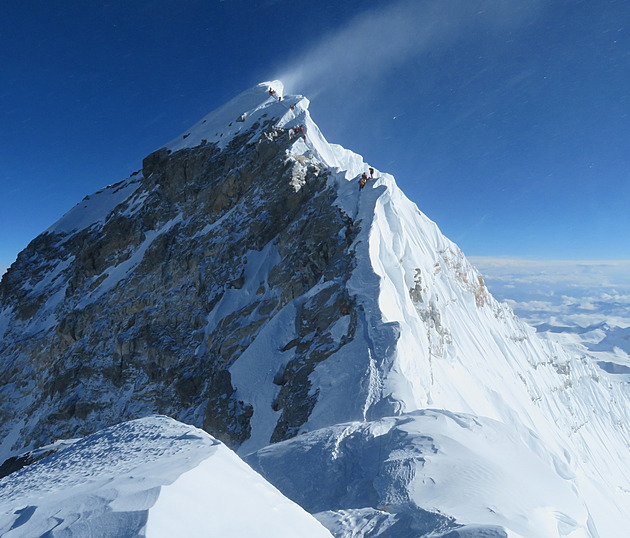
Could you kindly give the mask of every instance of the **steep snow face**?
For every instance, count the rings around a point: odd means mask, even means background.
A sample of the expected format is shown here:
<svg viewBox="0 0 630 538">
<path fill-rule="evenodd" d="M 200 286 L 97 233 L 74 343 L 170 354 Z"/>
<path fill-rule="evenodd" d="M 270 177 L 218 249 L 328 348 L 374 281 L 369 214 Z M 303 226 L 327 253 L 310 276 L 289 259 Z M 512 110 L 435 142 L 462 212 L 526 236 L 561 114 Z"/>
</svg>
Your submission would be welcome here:
<svg viewBox="0 0 630 538">
<path fill-rule="evenodd" d="M 126 180 L 107 187 L 85 198 L 43 233 L 54 234 L 67 234 L 79 231 L 91 226 L 103 225 L 114 208 L 128 199 L 140 185 L 141 175 L 136 173 Z M 143 199 L 136 200 L 135 207 L 139 207 Z M 130 208 L 132 213 L 134 208 Z"/>
<path fill-rule="evenodd" d="M 136 536 L 159 537 L 190 536 L 331 537 L 330 533 L 301 508 L 281 495 L 276 489 L 254 472 L 226 447 L 201 430 L 164 417 L 150 417 L 115 426 L 82 439 L 48 448 L 50 455 L 0 480 L 0 535 L 10 537 L 55 536 L 98 536 L 105 537 Z"/>
<path fill-rule="evenodd" d="M 384 416 L 392 409 L 401 412 L 431 407 L 496 420 L 512 432 L 514 441 L 530 446 L 529 432 L 534 430 L 542 441 L 535 450 L 550 466 L 549 473 L 577 488 L 593 518 L 586 527 L 593 535 L 616 536 L 628 523 L 630 483 L 627 462 L 630 419 L 628 387 L 601 373 L 589 357 L 572 353 L 535 335 L 535 331 L 518 320 L 507 306 L 497 303 L 489 294 L 479 273 L 469 264 L 460 250 L 400 192 L 391 176 L 377 172 L 378 180 L 371 182 L 357 199 L 340 177 L 338 202 L 353 218 L 366 223 L 355 243 L 358 264 L 348 285 L 365 314 L 371 370 L 368 381 L 363 384 L 366 404 L 365 418 Z M 332 370 L 330 360 L 315 369 L 315 390 L 325 395 L 318 404 L 325 407 L 331 382 L 344 369 Z M 316 405 L 311 418 L 318 427 L 322 425 Z M 456 516 L 456 511 L 443 505 L 444 513 Z M 524 535 L 537 536 L 534 525 Z M 456 498 L 457 485 L 448 494 Z M 383 408 L 383 401 L 393 404 Z"/>
<path fill-rule="evenodd" d="M 605 536 L 617 535 L 628 522 L 629 490 L 627 458 L 630 435 L 629 395 L 626 386 L 602 375 L 588 357 L 572 354 L 552 343 L 538 338 L 533 329 L 520 322 L 507 306 L 498 304 L 488 293 L 480 276 L 454 244 L 443 237 L 435 225 L 404 197 L 390 176 L 383 175 L 372 188 L 380 193 L 368 213 L 374 215 L 368 235 L 370 264 L 379 279 L 377 317 L 381 316 L 381 323 L 396 325 L 398 338 L 390 353 L 376 354 L 381 393 L 374 401 L 391 398 L 407 411 L 431 406 L 498 420 L 529 444 L 523 427 L 531 429 L 543 440 L 547 459 L 562 478 L 573 481 L 588 503 L 599 530 Z M 611 477 L 602 481 L 602 473 Z"/>
</svg>

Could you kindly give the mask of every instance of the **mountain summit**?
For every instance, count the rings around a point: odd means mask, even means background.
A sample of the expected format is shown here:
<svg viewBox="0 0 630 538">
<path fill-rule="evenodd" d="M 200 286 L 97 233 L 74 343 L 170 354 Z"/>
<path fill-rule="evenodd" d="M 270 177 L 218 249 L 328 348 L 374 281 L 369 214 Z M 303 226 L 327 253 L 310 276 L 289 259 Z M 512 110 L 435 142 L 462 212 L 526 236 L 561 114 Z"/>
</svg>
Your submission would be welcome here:
<svg viewBox="0 0 630 538">
<path fill-rule="evenodd" d="M 371 168 L 360 156 L 327 141 L 309 115 L 307 98 L 283 94 L 283 84 L 273 80 L 246 91 L 143 160 L 143 170 L 84 199 L 22 251 L 0 282 L 0 460 L 59 439 L 87 435 L 124 421 L 160 413 L 201 428 L 233 448 L 282 492 L 313 514 L 337 537 L 384 536 L 622 536 L 630 523 L 630 475 L 628 467 L 630 397 L 626 387 L 591 361 L 541 338 L 488 293 L 481 276 L 460 251 L 400 190 L 392 176 L 377 169 L 361 191 L 357 180 Z"/>
</svg>

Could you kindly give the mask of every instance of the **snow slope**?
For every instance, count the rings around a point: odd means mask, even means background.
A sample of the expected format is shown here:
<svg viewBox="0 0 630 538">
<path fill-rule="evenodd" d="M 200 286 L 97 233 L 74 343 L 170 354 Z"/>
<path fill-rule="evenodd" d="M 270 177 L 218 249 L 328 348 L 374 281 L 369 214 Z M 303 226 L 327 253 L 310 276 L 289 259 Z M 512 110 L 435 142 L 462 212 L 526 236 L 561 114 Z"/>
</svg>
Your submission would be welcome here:
<svg viewBox="0 0 630 538">
<path fill-rule="evenodd" d="M 282 83 L 273 80 L 246 91 L 166 145 L 163 154 L 202 153 L 209 143 L 232 154 L 225 164 L 225 190 L 238 184 L 239 154 L 254 144 L 258 161 L 277 161 L 282 188 L 296 196 L 307 191 L 314 197 L 305 201 L 305 217 L 292 230 L 300 241 L 286 243 L 298 250 L 310 247 L 308 260 L 293 259 L 276 234 L 265 243 L 247 249 L 219 293 L 206 296 L 208 311 L 193 332 L 205 336 L 192 355 L 194 366 L 214 356 L 202 354 L 214 346 L 239 351 L 219 356 L 228 371 L 216 397 L 228 401 L 226 415 L 238 406 L 245 434 L 238 450 L 286 494 L 314 513 L 339 537 L 416 536 L 423 528 L 435 536 L 622 537 L 630 525 L 630 396 L 627 385 L 603 372 L 585 354 L 542 338 L 490 295 L 480 275 L 460 251 L 400 190 L 392 176 L 378 170 L 361 192 L 356 180 L 369 166 L 362 157 L 328 142 L 309 116 L 307 98 L 283 95 Z M 182 210 L 142 234 L 126 257 L 90 276 L 92 284 L 78 306 L 83 308 L 130 282 L 154 244 L 166 237 L 171 245 L 185 237 L 183 227 L 196 216 Z M 88 218 L 90 203 L 69 213 L 50 229 L 56 242 L 71 241 L 73 231 L 101 226 L 119 214 L 133 216 L 148 194 L 135 189 L 134 177 L 93 197 L 94 219 Z M 56 307 L 66 292 L 61 276 L 69 258 L 48 264 L 26 283 L 25 299 L 49 289 L 50 296 L 38 315 L 26 320 L 23 335 L 55 328 Z M 186 496 L 179 493 L 207 467 L 203 462 L 190 472 L 167 477 L 163 511 L 160 499 L 151 504 L 156 512 L 137 501 L 147 519 L 136 528 L 161 529 L 169 511 Z M 308 268 L 326 264 L 328 254 L 337 247 L 349 256 L 345 273 L 284 289 L 270 285 L 288 263 L 287 275 L 308 281 Z M 235 214 L 237 222 L 259 219 L 264 225 L 267 214 L 254 214 L 261 205 L 254 199 L 251 206 L 237 205 L 187 238 L 207 241 L 211 253 L 221 248 L 212 239 Z M 324 241 L 308 228 L 308 222 L 327 209 L 322 199 L 341 213 L 343 225 Z M 10 507 L 6 525 L 52 525 L 39 520 L 26 502 Z M 94 514 L 109 513 L 104 507 L 129 490 L 133 499 L 149 495 L 115 484 L 112 500 L 100 501 Z M 0 311 L 0 334 L 10 330 L 15 303 Z M 13 425 L 0 450 L 9 453 L 24 422 Z M 280 434 L 297 438 L 268 447 L 282 420 L 289 424 Z M 74 496 L 65 506 L 43 503 L 76 514 L 85 513 Z M 18 495 L 17 481 L 38 469 L 37 464 L 13 477 L 13 496 Z M 187 415 L 196 420 L 205 410 L 194 398 Z M 226 237 L 237 244 L 244 229 L 236 225 Z M 290 141 L 280 156 L 273 152 L 280 141 Z M 264 316 L 260 296 L 273 305 Z M 306 129 L 305 140 L 294 132 L 299 125 Z M 182 313 L 175 317 L 177 327 L 187 321 Z M 195 284 L 184 280 L 178 294 Z M 64 326 L 67 340 L 78 336 Z M 31 419 L 38 427 L 45 414 Z M 167 277 L 176 271 L 165 263 Z M 176 228 L 182 236 L 166 235 Z M 138 357 L 146 342 L 139 340 Z M 194 259 L 189 272 L 199 270 Z M 27 390 L 17 383 L 10 390 Z M 167 184 L 160 196 L 170 195 Z M 74 482 L 62 491 L 81 486 Z M 168 491 L 181 500 L 169 500 Z"/>
<path fill-rule="evenodd" d="M 566 494 L 576 489 L 589 510 L 572 498 L 572 516 L 565 519 L 562 499 L 540 508 L 540 517 L 513 509 L 519 502 L 532 507 L 527 497 L 520 497 L 500 516 L 512 522 L 506 528 L 521 528 L 524 535 L 535 536 L 544 528 L 548 536 L 590 535 L 617 536 L 630 524 L 630 483 L 628 443 L 630 439 L 630 399 L 627 388 L 604 377 L 589 358 L 538 337 L 533 329 L 516 318 L 509 307 L 493 300 L 480 276 L 461 252 L 398 188 L 393 177 L 379 171 L 360 194 L 355 180 L 370 166 L 359 156 L 327 141 L 311 119 L 304 99 L 299 111 L 279 120 L 278 126 L 306 125 L 307 141 L 298 140 L 290 149 L 290 156 L 321 164 L 334 171 L 328 182 L 337 190 L 336 204 L 362 228 L 352 246 L 357 263 L 347 287 L 363 317 L 353 341 L 318 365 L 310 377 L 312 394 L 318 396 L 316 405 L 300 432 L 305 433 L 348 420 L 366 420 L 431 408 L 473 417 L 494 424 L 516 447 L 520 442 L 532 452 L 517 463 L 498 462 L 494 473 L 499 475 L 509 468 L 526 483 L 532 499 L 536 496 L 528 474 L 534 468 L 522 462 L 543 460 L 548 483 L 562 484 Z M 229 370 L 242 400 L 253 403 L 252 436 L 239 448 L 242 455 L 264 447 L 275 421 L 272 405 L 278 390 L 267 383 L 269 393 L 259 390 L 261 376 L 270 378 L 288 360 L 264 342 L 286 342 L 297 335 L 279 318 Z M 493 455 L 493 436 L 476 438 L 475 444 Z M 531 517 L 538 523 L 519 527 L 508 513 L 516 519 Z M 256 361 L 263 349 L 268 350 L 268 362 L 263 366 Z M 440 505 L 448 513 L 461 518 L 456 506 Z M 540 440 L 533 449 L 531 431 Z M 454 480 L 452 493 L 463 488 Z"/>
<path fill-rule="evenodd" d="M 247 461 L 268 477 L 286 494 L 304 506 L 339 537 L 362 536 L 363 528 L 370 522 L 377 532 L 369 536 L 420 536 L 438 530 L 445 535 L 450 532 L 471 532 L 475 536 L 514 536 L 589 536 L 593 526 L 587 508 L 570 481 L 556 473 L 547 458 L 547 446 L 533 431 L 516 432 L 498 421 L 440 410 L 423 410 L 375 421 L 348 423 L 322 429 L 263 449 L 248 457 Z"/>
<path fill-rule="evenodd" d="M 201 430 L 164 417 L 156 416 L 125 423 L 61 446 L 57 452 L 0 480 L 0 535 L 8 537 L 60 536 L 103 537 L 143 536 L 152 537 L 196 536 L 323 537 L 331 535 L 301 508 L 281 495 L 276 489 L 254 472 L 226 447 Z"/>
<path fill-rule="evenodd" d="M 565 482 L 565 491 L 576 489 L 592 516 L 582 506 L 573 518 L 584 535 L 619 536 L 630 523 L 630 471 L 629 467 L 630 399 L 627 388 L 604 377 L 589 358 L 538 337 L 533 329 L 520 321 L 507 306 L 493 300 L 478 272 L 470 265 L 461 251 L 402 193 L 391 176 L 376 170 L 376 178 L 359 194 L 355 178 L 369 167 L 358 155 L 326 142 L 319 130 L 309 129 L 306 143 L 298 142 L 292 150 L 339 171 L 330 178 L 338 191 L 337 204 L 362 227 L 354 243 L 357 265 L 348 286 L 365 318 L 353 342 L 317 366 L 310 378 L 318 402 L 301 432 L 312 431 L 346 419 L 362 420 L 429 408 L 470 415 L 484 421 L 495 421 L 504 426 L 515 444 L 522 443 L 532 451 L 531 458 L 543 459 L 551 482 Z M 566 523 L 560 502 L 542 510 L 547 536 L 573 535 L 572 523 Z M 254 377 L 248 377 L 249 364 L 245 356 L 232 367 L 235 383 L 246 402 L 253 391 Z M 264 437 L 254 435 L 239 450 L 243 455 L 264 445 Z M 476 442 L 492 453 L 492 441 L 482 435 Z M 526 480 L 531 469 L 523 463 L 516 474 Z M 535 536 L 537 524 L 524 529 L 524 535 Z M 541 440 L 532 450 L 531 431 Z M 256 432 L 259 415 L 254 411 L 252 431 Z M 458 513 L 452 506 L 441 507 L 454 516 Z M 351 372 L 362 372 L 358 382 Z M 499 475 L 505 467 L 494 469 Z"/>
</svg>

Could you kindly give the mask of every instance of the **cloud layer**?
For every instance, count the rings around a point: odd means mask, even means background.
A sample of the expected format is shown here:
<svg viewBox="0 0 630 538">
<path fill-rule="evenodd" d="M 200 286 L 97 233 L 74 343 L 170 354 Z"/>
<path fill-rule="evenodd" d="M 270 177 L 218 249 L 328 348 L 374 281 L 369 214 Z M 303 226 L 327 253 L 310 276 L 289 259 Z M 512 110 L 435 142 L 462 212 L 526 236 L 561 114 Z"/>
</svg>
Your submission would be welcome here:
<svg viewBox="0 0 630 538">
<path fill-rule="evenodd" d="M 519 316 L 535 326 L 542 323 L 557 325 L 585 327 L 604 322 L 622 327 L 630 326 L 630 261 L 537 261 L 494 258 L 472 257 L 471 262 L 481 271 L 491 292 L 500 300 L 508 302 Z"/>
</svg>

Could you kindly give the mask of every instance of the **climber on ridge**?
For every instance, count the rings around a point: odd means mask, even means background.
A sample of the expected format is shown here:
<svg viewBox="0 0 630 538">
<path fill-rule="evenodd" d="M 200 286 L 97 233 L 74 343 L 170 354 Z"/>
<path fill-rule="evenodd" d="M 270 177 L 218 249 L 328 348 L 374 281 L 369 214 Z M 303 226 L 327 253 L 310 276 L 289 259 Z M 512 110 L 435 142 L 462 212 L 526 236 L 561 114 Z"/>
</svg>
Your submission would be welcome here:
<svg viewBox="0 0 630 538">
<path fill-rule="evenodd" d="M 362 190 L 366 184 L 368 180 L 367 174 L 364 172 L 363 172 L 359 181 L 359 190 Z"/>
<path fill-rule="evenodd" d="M 374 170 L 371 166 L 369 169 L 370 175 L 370 179 L 373 179 L 374 177 Z"/>
<path fill-rule="evenodd" d="M 273 88 L 270 87 L 268 91 L 270 95 L 271 96 L 275 96 L 276 92 Z"/>
</svg>

